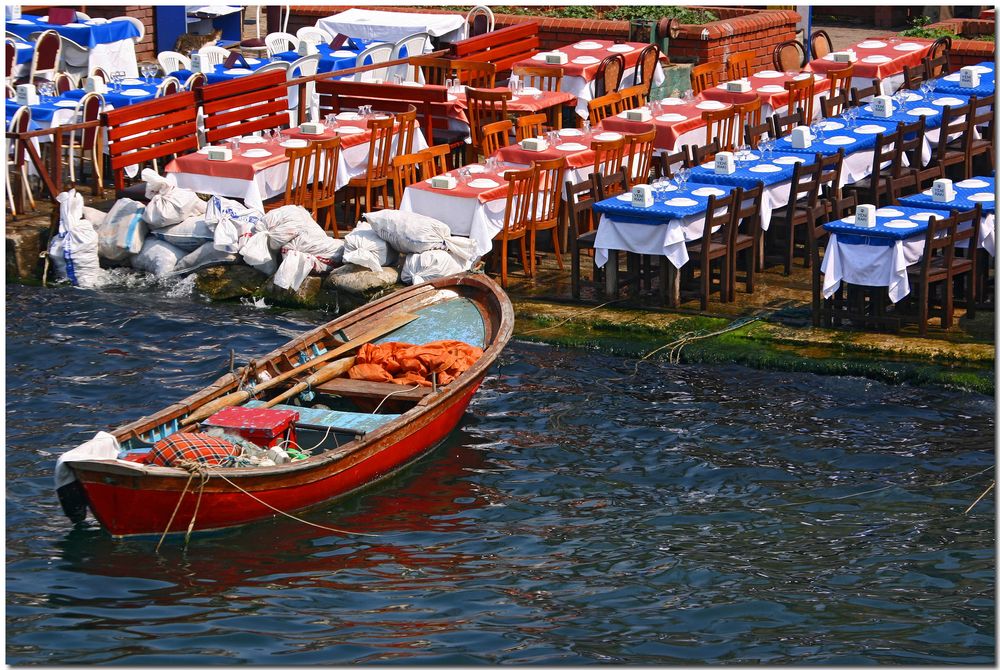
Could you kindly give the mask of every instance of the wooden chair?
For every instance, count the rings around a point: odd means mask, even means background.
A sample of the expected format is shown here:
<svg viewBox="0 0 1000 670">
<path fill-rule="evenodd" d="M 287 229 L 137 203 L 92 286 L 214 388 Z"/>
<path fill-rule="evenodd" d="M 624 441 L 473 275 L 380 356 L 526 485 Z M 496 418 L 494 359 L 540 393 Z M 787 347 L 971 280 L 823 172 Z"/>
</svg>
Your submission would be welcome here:
<svg viewBox="0 0 1000 670">
<path fill-rule="evenodd" d="M 508 119 L 484 125 L 481 129 L 482 139 L 481 149 L 483 156 L 488 157 L 495 155 L 502 148 L 510 145 L 510 138 L 513 127 L 513 122 Z"/>
<path fill-rule="evenodd" d="M 684 148 L 689 152 L 689 161 L 686 166 L 692 168 L 703 164 L 714 159 L 715 154 L 722 150 L 718 139 L 712 139 L 704 145 L 696 145 Z"/>
<path fill-rule="evenodd" d="M 965 174 L 968 170 L 967 157 L 968 145 L 972 136 L 972 110 L 975 103 L 975 98 L 970 98 L 968 103 L 955 107 L 945 106 L 942 111 L 942 118 L 939 134 L 938 142 L 934 150 L 928 167 L 937 168 L 940 177 L 946 177 L 948 170 L 955 166 L 961 166 L 954 169 Z"/>
<path fill-rule="evenodd" d="M 809 230 L 809 252 L 811 260 L 812 290 L 812 322 L 814 327 L 840 325 L 842 316 L 846 314 L 845 288 L 843 281 L 831 298 L 823 298 L 821 273 L 822 261 L 821 252 L 825 251 L 829 238 L 829 232 L 819 222 L 815 222 Z M 854 214 L 858 201 L 854 194 L 832 202 L 833 218 L 838 220 Z"/>
<path fill-rule="evenodd" d="M 373 211 L 372 192 L 376 190 L 380 191 L 383 197 L 383 202 L 387 197 L 387 187 L 390 165 L 394 121 L 392 117 L 383 119 L 373 118 L 368 121 L 367 125 L 371 133 L 368 155 L 368 165 L 364 174 L 350 179 L 346 185 L 354 190 L 355 198 L 355 221 L 360 220 L 361 212 L 360 197 L 362 188 L 365 194 L 366 211 Z"/>
<path fill-rule="evenodd" d="M 467 101 L 471 143 L 467 155 L 469 163 L 475 162 L 478 155 L 483 153 L 482 140 L 483 126 L 507 119 L 508 112 L 507 105 L 512 96 L 510 90 L 494 91 L 466 87 L 466 97 Z"/>
<path fill-rule="evenodd" d="M 817 200 L 813 212 L 813 221 L 816 226 L 836 219 L 834 204 L 844 198 L 841 184 L 845 153 L 843 149 L 839 149 L 836 154 L 828 156 L 819 155 L 816 160 L 819 165 L 819 171 L 817 176 L 818 186 Z M 805 257 L 807 268 L 811 260 L 808 252 Z"/>
<path fill-rule="evenodd" d="M 970 129 L 965 147 L 966 155 L 964 178 L 969 179 L 974 172 L 973 163 L 977 156 L 986 155 L 988 159 L 988 166 L 995 166 L 994 128 L 995 124 L 995 93 L 981 98 L 970 97 L 971 115 Z M 972 129 L 981 127 L 982 138 L 977 139 Z"/>
<path fill-rule="evenodd" d="M 740 137 L 740 128 L 744 129 L 744 136 L 747 128 L 758 128 L 762 125 L 761 121 L 762 109 L 762 102 L 759 97 L 755 97 L 754 99 L 748 102 L 733 104 L 736 119 L 733 131 L 733 139 L 734 145 L 744 139 Z M 756 147 L 756 143 L 752 146 Z"/>
<path fill-rule="evenodd" d="M 849 63 L 847 66 L 836 70 L 827 71 L 827 77 L 830 82 L 830 96 L 844 95 L 845 100 L 849 98 L 855 67 L 855 63 Z"/>
<path fill-rule="evenodd" d="M 939 177 L 941 172 L 940 167 L 933 164 L 927 168 L 922 167 L 922 153 L 926 130 L 926 117 L 921 116 L 915 121 L 909 124 L 899 123 L 896 128 L 899 133 L 900 151 L 900 156 L 905 157 L 907 165 L 905 167 L 902 160 L 896 161 L 891 168 L 892 202 L 895 203 L 901 195 L 912 193 L 923 189 L 923 184 Z"/>
<path fill-rule="evenodd" d="M 816 59 L 822 58 L 833 51 L 832 40 L 826 31 L 822 30 L 814 30 L 810 36 L 809 42 L 810 46 L 811 58 Z"/>
<path fill-rule="evenodd" d="M 447 158 L 451 151 L 450 145 L 446 144 L 441 144 L 429 147 L 419 152 L 425 159 L 426 175 L 424 179 L 443 174 L 449 170 Z"/>
<path fill-rule="evenodd" d="M 860 106 L 870 101 L 875 97 L 882 94 L 882 84 L 880 79 L 874 79 L 869 86 L 860 88 L 856 87 L 852 87 L 851 92 L 851 102 L 852 106 Z"/>
<path fill-rule="evenodd" d="M 621 89 L 618 93 L 620 97 L 620 103 L 618 113 L 632 109 L 637 109 L 645 106 L 647 98 L 645 85 L 641 84 Z"/>
<path fill-rule="evenodd" d="M 612 92 L 588 101 L 589 120 L 593 129 L 606 117 L 613 116 L 621 111 L 621 95 L 616 92 Z"/>
<path fill-rule="evenodd" d="M 910 90 L 917 90 L 922 82 L 928 80 L 927 71 L 927 67 L 925 61 L 913 66 L 904 66 L 903 69 L 904 80 L 903 87 Z"/>
<path fill-rule="evenodd" d="M 781 72 L 798 71 L 805 66 L 807 59 L 807 54 L 802 44 L 795 40 L 789 40 L 780 43 L 776 46 L 772 54 L 772 60 L 774 69 Z"/>
<path fill-rule="evenodd" d="M 800 80 L 789 80 L 784 83 L 785 89 L 789 92 L 789 96 L 787 108 L 790 111 L 802 110 L 804 122 L 809 123 L 814 117 L 815 78 L 811 75 Z"/>
<path fill-rule="evenodd" d="M 799 110 L 785 115 L 780 115 L 774 114 L 768 120 L 770 124 L 772 137 L 777 139 L 785 136 L 789 134 L 792 128 L 805 124 L 803 111 Z"/>
<path fill-rule="evenodd" d="M 587 179 L 578 184 L 566 183 L 566 202 L 569 224 L 569 247 L 571 263 L 571 295 L 574 300 L 579 300 L 581 292 L 581 259 L 586 256 L 592 267 L 591 274 L 592 282 L 597 288 L 601 272 L 592 261 L 592 252 L 596 235 L 596 226 L 593 219 L 594 188 L 592 179 Z"/>
<path fill-rule="evenodd" d="M 945 75 L 951 72 L 950 55 L 952 44 L 952 37 L 944 36 L 935 40 L 924 60 L 926 66 L 927 76 L 930 78 L 937 78 Z"/>
<path fill-rule="evenodd" d="M 25 197 L 29 202 L 33 211 L 36 207 L 28 177 L 28 163 L 26 159 L 25 141 L 18 139 L 13 139 L 10 143 L 9 150 L 12 156 L 8 165 L 7 192 L 8 205 L 13 215 L 17 216 L 19 209 L 22 214 L 26 210 Z M 13 133 L 28 133 L 31 123 L 31 108 L 27 106 L 20 106 L 11 116 L 7 122 L 7 131 Z M 19 185 L 16 198 L 11 185 L 11 178 L 15 174 L 19 180 Z"/>
<path fill-rule="evenodd" d="M 540 231 L 551 230 L 553 249 L 560 270 L 564 269 L 560 250 L 558 229 L 560 220 L 561 190 L 564 178 L 566 160 L 563 156 L 559 158 L 533 162 L 536 169 L 532 198 L 532 205 L 529 211 L 529 263 L 531 270 L 531 275 L 535 277 L 536 255 L 535 251 L 537 235 Z"/>
<path fill-rule="evenodd" d="M 420 152 L 394 156 L 392 162 L 392 178 L 395 208 L 399 208 L 405 189 L 409 186 L 422 180 L 429 178 L 425 173 L 425 167 L 428 163 L 428 156 Z"/>
<path fill-rule="evenodd" d="M 970 319 L 975 319 L 976 305 L 979 301 L 977 281 L 979 274 L 977 267 L 981 255 L 977 249 L 982 213 L 982 205 L 978 202 L 974 208 L 964 212 L 952 211 L 951 216 L 955 218 L 956 226 L 954 235 L 955 247 L 951 268 L 951 273 L 954 279 L 961 280 L 961 301 L 966 310 L 966 316 Z"/>
<path fill-rule="evenodd" d="M 814 164 L 796 163 L 793 168 L 788 204 L 773 211 L 768 236 L 769 240 L 784 247 L 781 253 L 783 260 L 785 277 L 790 275 L 795 252 L 797 232 L 800 228 L 808 226 L 807 230 L 815 226 L 819 187 L 820 162 L 823 156 L 817 154 Z"/>
<path fill-rule="evenodd" d="M 882 133 L 876 136 L 876 141 L 872 159 L 872 169 L 870 175 L 844 187 L 847 194 L 856 193 L 860 203 L 879 205 L 883 202 L 891 202 L 893 198 L 892 167 L 882 168 L 887 162 L 891 164 L 900 161 L 902 148 L 901 135 L 898 129 L 894 131 Z"/>
<path fill-rule="evenodd" d="M 662 153 L 653 161 L 654 177 L 659 178 L 664 177 L 668 179 L 673 179 L 676 168 L 689 164 L 691 159 L 688 150 L 688 146 L 684 146 L 676 152 L 672 154 Z"/>
<path fill-rule="evenodd" d="M 335 237 L 339 237 L 339 231 L 336 217 L 335 206 L 340 155 L 342 149 L 340 136 L 313 142 L 315 149 L 314 187 L 309 202 L 309 207 L 315 220 L 328 232 L 332 231 Z"/>
<path fill-rule="evenodd" d="M 821 116 L 827 119 L 840 115 L 849 106 L 849 100 L 847 94 L 842 93 L 828 96 L 824 95 L 820 97 L 820 102 Z"/>
<path fill-rule="evenodd" d="M 303 147 L 285 148 L 285 156 L 289 159 L 288 170 L 288 176 L 284 195 L 263 204 L 266 212 L 282 206 L 293 205 L 305 207 L 310 203 L 313 186 L 312 182 L 313 178 L 314 157 L 316 152 L 313 143 Z"/>
<path fill-rule="evenodd" d="M 951 328 L 953 316 L 953 278 L 952 269 L 954 265 L 955 235 L 957 225 L 956 216 L 929 219 L 924 242 L 924 251 L 920 262 L 907 268 L 907 273 L 912 292 L 910 293 L 911 302 L 916 302 L 917 321 L 920 335 L 924 337 L 927 333 L 927 323 L 931 310 L 931 290 L 940 287 L 943 291 L 943 295 L 936 310 L 941 320 L 941 328 Z"/>
<path fill-rule="evenodd" d="M 410 105 L 410 110 L 395 114 L 397 140 L 395 148 L 395 154 L 408 154 L 413 152 L 416 127 L 417 112 L 416 107 Z"/>
<path fill-rule="evenodd" d="M 454 60 L 422 56 L 415 56 L 408 59 L 410 64 L 419 68 L 424 78 L 425 83 L 429 85 L 443 86 L 446 79 L 458 79 L 463 85 L 475 88 L 494 88 L 495 84 L 497 68 L 493 63 L 458 59 Z"/>
<path fill-rule="evenodd" d="M 593 182 L 595 198 L 599 201 L 620 193 L 624 192 L 627 187 L 628 181 L 627 170 L 623 167 L 617 171 L 609 174 L 602 174 L 596 171 L 591 174 L 591 178 Z"/>
<path fill-rule="evenodd" d="M 532 207 L 535 199 L 533 195 L 536 191 L 538 168 L 536 164 L 523 170 L 508 170 L 504 175 L 508 188 L 503 227 L 493 239 L 500 240 L 501 287 L 506 288 L 507 284 L 508 244 L 515 240 L 519 242 L 522 267 L 527 277 L 531 275 L 531 266 L 528 261 L 525 241 L 531 222 Z"/>
<path fill-rule="evenodd" d="M 722 80 L 724 73 L 724 69 L 722 64 L 717 62 L 711 62 L 694 66 L 691 70 L 690 74 L 692 85 L 694 95 L 698 95 L 704 90 L 718 85 Z"/>
<path fill-rule="evenodd" d="M 639 184 L 649 183 L 653 153 L 655 149 L 654 144 L 657 130 L 652 124 L 647 131 L 631 134 L 625 134 L 626 147 L 625 154 L 629 169 L 629 188 Z"/>
<path fill-rule="evenodd" d="M 737 118 L 737 111 L 734 105 L 728 108 L 719 110 L 710 110 L 702 112 L 702 118 L 706 125 L 706 139 L 716 139 L 720 151 L 729 151 L 733 150 L 738 139 Z"/>
<path fill-rule="evenodd" d="M 648 98 L 650 94 L 656 67 L 659 63 L 660 49 L 658 45 L 651 44 L 643 48 L 640 52 L 636 66 L 634 79 L 635 85 L 642 85 L 645 97 Z"/>
<path fill-rule="evenodd" d="M 624 57 L 620 54 L 611 54 L 603 59 L 599 65 L 593 81 L 594 87 L 594 98 L 598 98 L 617 91 L 619 89 L 626 66 Z"/>
<path fill-rule="evenodd" d="M 687 243 L 687 249 L 690 261 L 681 269 L 693 276 L 693 271 L 696 267 L 700 273 L 699 284 L 700 310 L 707 310 L 708 299 L 714 283 L 712 267 L 714 261 L 718 261 L 720 275 L 718 287 L 721 302 L 731 301 L 729 272 L 732 264 L 730 257 L 732 253 L 736 219 L 742 197 L 742 189 L 736 188 L 726 197 L 709 196 L 706 212 L 703 235 L 700 239 Z"/>
<path fill-rule="evenodd" d="M 769 138 L 774 137 L 770 119 L 767 119 L 755 124 L 749 124 L 744 127 L 744 142 L 752 148 L 756 149 L 765 135 Z"/>
<path fill-rule="evenodd" d="M 753 51 L 748 51 L 731 55 L 726 64 L 726 80 L 732 80 L 746 78 L 750 77 L 755 55 Z"/>
<path fill-rule="evenodd" d="M 595 158 L 593 172 L 599 175 L 610 175 L 620 171 L 625 161 L 626 140 L 624 136 L 617 139 L 607 140 L 592 139 L 590 148 L 594 151 Z M 624 191 L 628 186 L 627 181 L 619 191 L 603 194 L 602 198 L 616 195 Z"/>
<path fill-rule="evenodd" d="M 749 294 L 753 294 L 755 270 L 761 261 L 760 257 L 762 238 L 762 219 L 760 209 L 764 186 L 763 182 L 758 181 L 754 187 L 742 191 L 736 214 L 736 222 L 733 233 L 733 244 L 730 256 L 731 264 L 729 272 L 729 292 L 732 297 L 735 293 L 737 266 L 740 254 L 744 254 L 745 280 L 745 291 Z"/>
<path fill-rule="evenodd" d="M 515 130 L 517 142 L 527 138 L 537 137 L 545 132 L 545 125 L 548 120 L 548 116 L 544 113 L 525 115 L 516 117 L 516 126 Z"/>
<path fill-rule="evenodd" d="M 561 82 L 564 75 L 564 69 L 560 67 L 535 67 L 518 65 L 513 68 L 512 73 L 520 78 L 526 87 L 534 87 L 544 91 L 557 92 L 561 90 Z"/>
</svg>

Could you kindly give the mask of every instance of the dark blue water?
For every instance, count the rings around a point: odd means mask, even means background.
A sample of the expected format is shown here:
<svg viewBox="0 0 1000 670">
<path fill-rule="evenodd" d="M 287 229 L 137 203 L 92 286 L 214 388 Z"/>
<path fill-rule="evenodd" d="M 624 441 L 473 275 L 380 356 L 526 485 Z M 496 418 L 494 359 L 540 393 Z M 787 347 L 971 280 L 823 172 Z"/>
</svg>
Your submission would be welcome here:
<svg viewBox="0 0 1000 670">
<path fill-rule="evenodd" d="M 509 345 L 454 437 L 406 474 L 352 499 L 305 515 L 316 523 L 373 535 L 351 537 L 280 519 L 164 547 L 157 555 L 150 541 L 112 541 L 96 526 L 75 529 L 62 517 L 50 486 L 55 456 L 96 432 L 158 409 L 212 380 L 226 368 L 231 347 L 240 359 L 265 352 L 326 318 L 322 314 L 206 305 L 184 294 L 137 285 L 111 292 L 7 287 L 7 663 L 16 664 L 106 663 L 147 664 L 534 663 L 991 664 L 995 662 L 995 508 L 992 494 L 966 515 L 962 512 L 994 478 L 994 398 L 944 390 L 887 386 L 866 380 L 769 373 L 735 367 L 639 366 L 630 360 L 518 343 Z"/>
</svg>

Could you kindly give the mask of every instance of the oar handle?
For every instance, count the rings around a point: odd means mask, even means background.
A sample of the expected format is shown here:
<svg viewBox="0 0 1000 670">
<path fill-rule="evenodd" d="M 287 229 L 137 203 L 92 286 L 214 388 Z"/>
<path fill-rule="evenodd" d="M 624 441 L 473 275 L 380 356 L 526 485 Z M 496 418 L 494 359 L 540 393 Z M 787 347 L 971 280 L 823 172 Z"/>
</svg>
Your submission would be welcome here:
<svg viewBox="0 0 1000 670">
<path fill-rule="evenodd" d="M 355 359 L 353 356 L 329 364 L 310 376 L 305 380 L 294 385 L 294 386 L 270 400 L 263 406 L 267 407 L 271 407 L 308 389 L 312 386 L 317 385 L 343 374 L 353 366 Z"/>
</svg>

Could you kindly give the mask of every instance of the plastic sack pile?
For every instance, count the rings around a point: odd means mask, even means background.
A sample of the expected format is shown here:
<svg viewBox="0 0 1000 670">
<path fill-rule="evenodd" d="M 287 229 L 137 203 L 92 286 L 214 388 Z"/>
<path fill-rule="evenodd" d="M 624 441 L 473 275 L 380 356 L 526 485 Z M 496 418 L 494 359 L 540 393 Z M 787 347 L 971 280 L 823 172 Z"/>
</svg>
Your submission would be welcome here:
<svg viewBox="0 0 1000 670">
<path fill-rule="evenodd" d="M 265 212 L 216 195 L 206 202 L 193 191 L 176 187 L 152 169 L 142 170 L 148 204 L 120 198 L 107 213 L 83 206 L 83 197 L 72 190 L 60 195 L 60 227 L 48 250 L 58 278 L 82 287 L 99 287 L 105 274 L 101 267 L 126 265 L 159 277 L 191 273 L 209 267 L 242 262 L 271 277 L 275 286 L 296 292 L 309 275 L 326 273 L 344 264 L 353 264 L 376 273 L 386 267 L 399 265 L 402 282 L 414 284 L 469 270 L 477 259 L 471 239 L 453 236 L 445 224 L 430 217 L 391 209 L 368 213 L 344 239 L 331 238 L 304 207 L 284 206 Z"/>
</svg>

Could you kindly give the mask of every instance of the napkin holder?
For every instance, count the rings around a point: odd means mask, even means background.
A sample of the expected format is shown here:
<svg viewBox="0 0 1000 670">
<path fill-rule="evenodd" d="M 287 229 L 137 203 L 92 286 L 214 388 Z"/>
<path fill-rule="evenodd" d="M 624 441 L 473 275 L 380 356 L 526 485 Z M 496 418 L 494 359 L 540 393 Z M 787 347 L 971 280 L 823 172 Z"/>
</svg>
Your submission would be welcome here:
<svg viewBox="0 0 1000 670">
<path fill-rule="evenodd" d="M 932 185 L 932 198 L 934 202 L 943 203 L 951 202 L 955 197 L 955 193 L 952 180 L 945 178 L 935 179 Z"/>
<path fill-rule="evenodd" d="M 296 50 L 299 57 L 302 57 L 318 53 L 318 49 L 316 43 L 304 39 L 300 39 Z"/>
<path fill-rule="evenodd" d="M 641 184 L 632 188 L 631 193 L 631 203 L 633 207 L 648 208 L 654 204 L 652 188 L 647 184 Z"/>
<path fill-rule="evenodd" d="M 863 204 L 857 206 L 855 216 L 855 226 L 870 228 L 875 227 L 877 222 L 876 211 L 876 207 L 871 204 Z"/>
<path fill-rule="evenodd" d="M 544 54 L 546 64 L 562 65 L 568 63 L 568 55 L 563 52 L 555 51 L 553 52 L 548 52 Z"/>
<path fill-rule="evenodd" d="M 744 78 L 731 81 L 725 83 L 727 92 L 744 93 L 749 93 L 752 89 L 750 82 Z"/>
<path fill-rule="evenodd" d="M 198 52 L 192 52 L 190 60 L 191 62 L 190 68 L 193 73 L 202 73 L 202 55 Z"/>
<path fill-rule="evenodd" d="M 534 138 L 526 138 L 521 141 L 520 146 L 527 151 L 534 151 L 539 152 L 547 150 L 549 146 L 548 142 L 542 138 L 536 137 Z"/>
<path fill-rule="evenodd" d="M 35 85 L 31 84 L 19 84 L 16 89 L 16 101 L 19 106 L 34 105 L 39 104 L 39 96 Z"/>
<path fill-rule="evenodd" d="M 21 5 L 17 4 L 11 5 L 5 5 L 5 19 L 8 20 L 20 19 L 22 15 L 21 12 Z"/>
<path fill-rule="evenodd" d="M 348 36 L 344 34 L 337 34 L 331 41 L 329 45 L 332 51 L 338 50 L 342 48 L 348 40 Z"/>
<path fill-rule="evenodd" d="M 74 22 L 76 19 L 76 11 L 70 8 L 56 7 L 50 7 L 48 10 L 48 23 L 51 25 L 65 25 Z"/>
<path fill-rule="evenodd" d="M 631 109 L 626 111 L 626 119 L 630 121 L 646 122 L 652 120 L 652 113 L 646 108 L 640 108 L 638 109 Z"/>
<path fill-rule="evenodd" d="M 960 86 L 963 88 L 974 88 L 980 86 L 980 76 L 974 67 L 970 66 L 960 68 Z"/>
<path fill-rule="evenodd" d="M 107 93 L 107 87 L 105 82 L 102 78 L 91 76 L 86 79 L 85 90 L 88 93 L 98 93 L 103 95 Z"/>
<path fill-rule="evenodd" d="M 445 174 L 432 177 L 430 183 L 433 188 L 450 190 L 457 188 L 457 179 L 451 175 Z"/>
<path fill-rule="evenodd" d="M 233 157 L 232 151 L 229 147 L 213 146 L 209 146 L 207 154 L 207 159 L 211 161 L 231 161 Z"/>
<path fill-rule="evenodd" d="M 806 126 L 797 126 L 791 130 L 791 141 L 793 148 L 801 149 L 810 148 L 812 141 L 812 137 L 809 128 Z"/>
<path fill-rule="evenodd" d="M 249 69 L 249 65 L 243 56 L 237 52 L 230 52 L 224 63 L 224 68 L 227 69 L 237 67 Z"/>
<path fill-rule="evenodd" d="M 843 63 L 851 63 L 857 61 L 856 54 L 852 51 L 838 51 L 836 52 L 832 52 L 832 58 L 834 62 Z"/>
<path fill-rule="evenodd" d="M 315 122 L 305 122 L 300 125 L 298 130 L 301 134 L 314 135 L 318 135 L 325 132 L 325 127 L 323 124 Z"/>
<path fill-rule="evenodd" d="M 887 95 L 880 95 L 873 98 L 871 104 L 872 112 L 875 117 L 882 118 L 890 118 L 894 112 L 894 108 L 892 98 Z"/>
<path fill-rule="evenodd" d="M 716 154 L 714 162 L 714 173 L 718 175 L 729 175 L 735 172 L 736 167 L 733 153 L 724 151 Z"/>
</svg>

